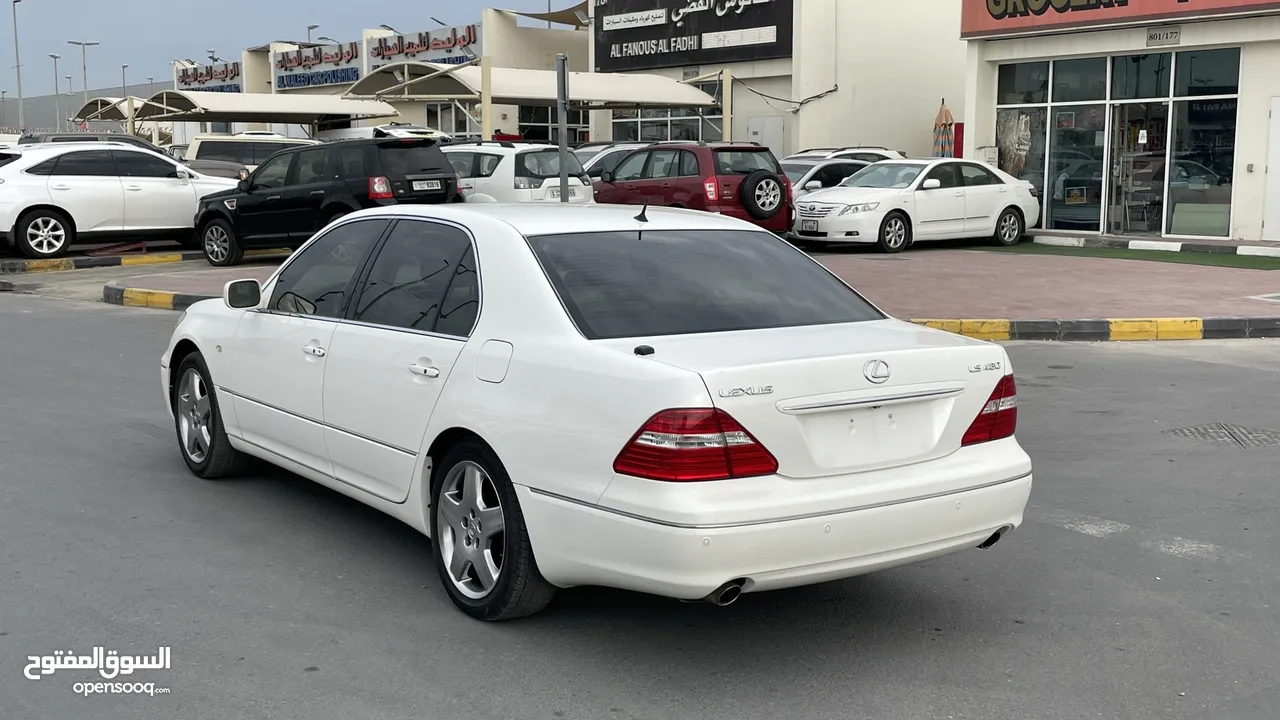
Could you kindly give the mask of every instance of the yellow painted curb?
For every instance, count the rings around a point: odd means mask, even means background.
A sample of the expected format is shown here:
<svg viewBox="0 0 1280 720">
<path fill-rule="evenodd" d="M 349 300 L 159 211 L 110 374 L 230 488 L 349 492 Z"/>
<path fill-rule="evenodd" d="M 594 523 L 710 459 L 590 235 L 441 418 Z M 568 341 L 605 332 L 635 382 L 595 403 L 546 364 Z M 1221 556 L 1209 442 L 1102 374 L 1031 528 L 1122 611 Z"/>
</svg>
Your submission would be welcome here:
<svg viewBox="0 0 1280 720">
<path fill-rule="evenodd" d="M 129 307 L 137 307 L 172 310 L 176 293 L 170 292 L 125 288 L 123 294 L 121 305 Z"/>
<path fill-rule="evenodd" d="M 960 321 L 960 334 L 969 337 L 986 340 L 1009 340 L 1011 322 L 1006 319 L 973 319 Z"/>
<path fill-rule="evenodd" d="M 71 270 L 76 269 L 73 258 L 63 258 L 59 259 L 37 260 L 25 261 L 26 273 L 55 272 Z"/>
<path fill-rule="evenodd" d="M 132 266 L 162 264 L 181 262 L 188 259 L 177 253 L 168 253 L 166 254 L 151 254 L 143 255 L 121 256 L 121 266 Z"/>
</svg>

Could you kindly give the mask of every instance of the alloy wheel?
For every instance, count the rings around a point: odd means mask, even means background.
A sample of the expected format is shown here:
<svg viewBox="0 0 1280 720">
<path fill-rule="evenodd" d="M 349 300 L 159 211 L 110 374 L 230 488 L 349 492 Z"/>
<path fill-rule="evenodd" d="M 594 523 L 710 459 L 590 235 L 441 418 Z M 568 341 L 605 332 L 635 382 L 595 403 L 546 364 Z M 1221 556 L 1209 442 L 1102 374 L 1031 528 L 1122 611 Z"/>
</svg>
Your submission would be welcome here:
<svg viewBox="0 0 1280 720">
<path fill-rule="evenodd" d="M 66 241 L 66 231 L 61 222 L 55 218 L 47 216 L 41 216 L 29 223 L 26 230 L 26 239 L 31 248 L 43 255 L 54 255 L 62 249 Z"/>
<path fill-rule="evenodd" d="M 178 419 L 183 450 L 194 463 L 202 463 L 208 455 L 212 442 L 212 422 L 211 403 L 203 377 L 195 368 L 188 368 L 180 381 L 177 407 L 176 412 Z"/>
<path fill-rule="evenodd" d="M 905 223 L 901 218 L 893 217 L 886 222 L 884 230 L 884 238 L 886 246 L 893 248 L 897 248 L 903 246 L 905 242 L 907 232 Z"/>
<path fill-rule="evenodd" d="M 220 225 L 214 224 L 205 229 L 204 244 L 205 253 L 210 260 L 216 263 L 225 262 L 230 255 L 230 236 Z"/>
<path fill-rule="evenodd" d="M 505 539 L 505 515 L 494 481 L 478 463 L 465 461 L 453 467 L 443 481 L 437 511 L 437 544 L 448 575 L 454 586 L 463 596 L 478 601 L 494 591 L 503 570 Z"/>
<path fill-rule="evenodd" d="M 1019 223 L 1017 218 L 1012 212 L 1004 214 L 1001 219 L 999 232 L 1001 240 L 1007 244 L 1011 244 L 1017 239 L 1019 232 Z"/>
<path fill-rule="evenodd" d="M 773 210 L 779 206 L 781 202 L 781 187 L 778 182 L 772 179 L 766 179 L 758 184 L 755 191 L 755 199 L 758 206 L 764 211 L 769 212 Z"/>
</svg>

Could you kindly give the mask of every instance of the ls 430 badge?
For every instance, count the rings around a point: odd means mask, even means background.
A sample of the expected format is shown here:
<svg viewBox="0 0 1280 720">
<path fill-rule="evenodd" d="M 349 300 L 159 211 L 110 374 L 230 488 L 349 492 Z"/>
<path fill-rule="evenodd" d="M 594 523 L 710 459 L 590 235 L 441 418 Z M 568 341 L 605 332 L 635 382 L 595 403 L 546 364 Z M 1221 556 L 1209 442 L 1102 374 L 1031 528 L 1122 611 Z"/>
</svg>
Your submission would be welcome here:
<svg viewBox="0 0 1280 720">
<path fill-rule="evenodd" d="M 1002 363 L 998 362 L 992 362 L 994 363 L 976 364 L 969 367 L 969 372 L 974 373 L 990 371 L 997 371 L 1002 369 Z"/>
<path fill-rule="evenodd" d="M 755 386 L 751 387 L 724 389 L 718 391 L 719 397 L 729 398 L 747 396 L 765 395 L 773 393 L 773 386 Z"/>
</svg>

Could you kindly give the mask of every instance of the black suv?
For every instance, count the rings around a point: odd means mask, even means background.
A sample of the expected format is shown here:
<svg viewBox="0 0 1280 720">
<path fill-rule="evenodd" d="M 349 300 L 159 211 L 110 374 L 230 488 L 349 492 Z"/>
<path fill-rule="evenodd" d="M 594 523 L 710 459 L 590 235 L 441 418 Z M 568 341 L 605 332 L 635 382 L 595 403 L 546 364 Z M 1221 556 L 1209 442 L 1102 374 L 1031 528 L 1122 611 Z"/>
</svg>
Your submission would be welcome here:
<svg viewBox="0 0 1280 720">
<path fill-rule="evenodd" d="M 246 248 L 298 248 L 337 217 L 362 209 L 395 204 L 433 204 L 463 201 L 457 175 L 435 141 L 427 138 L 399 139 L 395 138 L 346 140 L 284 149 L 270 156 L 234 189 L 211 194 L 201 198 L 194 224 L 205 256 L 211 265 L 224 266 L 239 263 Z"/>
<path fill-rule="evenodd" d="M 116 142 L 145 149 L 171 157 L 166 151 L 145 140 L 126 133 L 95 132 L 72 132 L 56 133 L 31 133 L 21 136 L 18 141 L 19 145 L 38 143 L 87 142 Z M 179 161 L 198 172 L 210 176 L 242 179 L 247 176 L 247 168 L 240 163 L 212 160 L 191 160 L 179 159 Z"/>
</svg>

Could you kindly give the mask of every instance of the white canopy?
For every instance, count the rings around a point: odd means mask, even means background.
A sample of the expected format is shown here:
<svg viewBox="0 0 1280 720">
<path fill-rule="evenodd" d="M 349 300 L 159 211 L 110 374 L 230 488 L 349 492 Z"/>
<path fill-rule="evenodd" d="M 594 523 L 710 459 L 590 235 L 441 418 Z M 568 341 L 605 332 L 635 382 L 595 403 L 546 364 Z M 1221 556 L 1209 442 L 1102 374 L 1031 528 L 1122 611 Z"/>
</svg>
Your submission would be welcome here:
<svg viewBox="0 0 1280 720">
<path fill-rule="evenodd" d="M 148 101 L 142 97 L 132 96 L 127 98 L 109 97 L 101 97 L 92 99 L 83 105 L 76 113 L 71 116 L 73 120 L 82 121 L 124 121 L 128 119 L 128 106 L 131 99 L 136 118 L 141 112 L 143 107 L 147 105 Z"/>
<path fill-rule="evenodd" d="M 137 111 L 136 120 L 166 119 L 199 122 L 249 122 L 295 124 L 310 124 L 339 119 L 395 117 L 398 111 L 386 103 L 376 100 L 355 100 L 327 95 L 314 95 L 165 90 L 152 96 L 144 107 Z"/>
<path fill-rule="evenodd" d="M 659 75 L 569 72 L 569 97 L 572 104 L 605 106 L 709 108 L 717 105 L 715 98 L 691 85 Z M 345 96 L 372 98 L 389 101 L 426 99 L 439 96 L 456 98 L 465 95 L 479 96 L 482 89 L 482 69 L 475 65 L 461 67 L 409 61 L 379 67 L 354 84 Z M 557 101 L 557 73 L 551 71 L 494 67 L 490 72 L 492 103 L 506 105 L 554 105 Z"/>
</svg>

